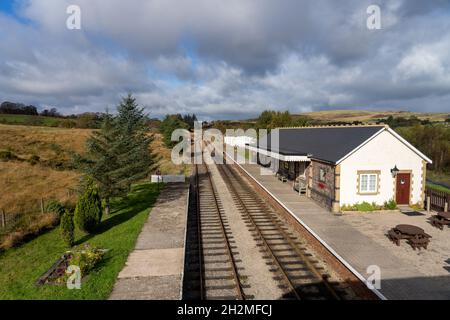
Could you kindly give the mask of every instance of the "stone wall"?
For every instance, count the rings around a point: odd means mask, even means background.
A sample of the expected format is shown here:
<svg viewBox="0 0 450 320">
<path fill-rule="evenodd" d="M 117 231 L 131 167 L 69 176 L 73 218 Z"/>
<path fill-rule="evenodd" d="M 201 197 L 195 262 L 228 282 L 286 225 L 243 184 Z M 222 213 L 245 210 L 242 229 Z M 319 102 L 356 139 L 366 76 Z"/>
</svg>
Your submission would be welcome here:
<svg viewBox="0 0 450 320">
<path fill-rule="evenodd" d="M 310 190 L 309 194 L 311 198 L 317 202 L 322 206 L 328 208 L 330 211 L 332 208 L 332 203 L 334 198 L 335 186 L 335 173 L 334 166 L 329 164 L 313 160 L 312 160 L 310 164 L 307 169 L 308 171 L 307 176 L 309 176 L 310 180 L 309 184 Z M 321 170 L 323 170 L 323 180 L 321 180 Z"/>
</svg>

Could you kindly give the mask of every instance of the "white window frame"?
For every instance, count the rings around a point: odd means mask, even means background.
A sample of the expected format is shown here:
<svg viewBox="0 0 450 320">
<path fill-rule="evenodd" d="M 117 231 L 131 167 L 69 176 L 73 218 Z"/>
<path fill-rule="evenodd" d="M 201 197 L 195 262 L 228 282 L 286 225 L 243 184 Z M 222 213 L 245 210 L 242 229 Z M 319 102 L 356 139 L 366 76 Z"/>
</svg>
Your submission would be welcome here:
<svg viewBox="0 0 450 320">
<path fill-rule="evenodd" d="M 379 178 L 377 173 L 360 173 L 359 176 L 359 193 L 362 194 L 374 194 L 378 193 L 378 180 Z M 363 177 L 366 176 L 367 178 L 367 187 L 364 191 L 363 189 Z M 371 178 L 374 177 L 374 182 L 372 188 L 370 188 L 371 186 Z"/>
</svg>

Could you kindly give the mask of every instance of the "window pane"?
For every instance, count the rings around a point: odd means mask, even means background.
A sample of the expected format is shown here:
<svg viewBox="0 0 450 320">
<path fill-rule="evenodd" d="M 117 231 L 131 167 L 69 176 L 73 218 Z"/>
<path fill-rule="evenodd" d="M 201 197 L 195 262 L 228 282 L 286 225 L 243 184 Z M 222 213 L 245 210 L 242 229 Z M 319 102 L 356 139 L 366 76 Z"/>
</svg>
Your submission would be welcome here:
<svg viewBox="0 0 450 320">
<path fill-rule="evenodd" d="M 321 182 L 325 182 L 325 173 L 324 169 L 321 168 L 319 174 L 319 179 Z"/>
<path fill-rule="evenodd" d="M 361 186 L 361 190 L 362 192 L 366 192 L 368 189 L 368 175 L 362 175 L 360 176 Z"/>
<path fill-rule="evenodd" d="M 369 191 L 374 192 L 376 191 L 376 180 L 377 176 L 375 175 L 370 175 L 369 186 Z"/>
</svg>

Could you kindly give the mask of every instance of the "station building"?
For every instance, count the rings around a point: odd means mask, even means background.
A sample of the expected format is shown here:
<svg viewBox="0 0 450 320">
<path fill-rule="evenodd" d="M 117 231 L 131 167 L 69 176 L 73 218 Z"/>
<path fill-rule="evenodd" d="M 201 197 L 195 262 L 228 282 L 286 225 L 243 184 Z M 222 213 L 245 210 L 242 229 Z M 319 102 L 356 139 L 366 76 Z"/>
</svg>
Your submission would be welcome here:
<svg viewBox="0 0 450 320">
<path fill-rule="evenodd" d="M 275 129 L 255 144 L 249 144 L 248 147 L 256 156 L 258 164 L 268 168 L 285 183 L 291 183 L 295 189 L 332 211 L 339 212 L 341 206 L 365 202 L 380 204 L 393 199 L 400 205 L 424 204 L 427 164 L 433 162 L 388 126 L 380 125 L 368 125 L 366 126 L 341 126 L 286 128 Z"/>
</svg>

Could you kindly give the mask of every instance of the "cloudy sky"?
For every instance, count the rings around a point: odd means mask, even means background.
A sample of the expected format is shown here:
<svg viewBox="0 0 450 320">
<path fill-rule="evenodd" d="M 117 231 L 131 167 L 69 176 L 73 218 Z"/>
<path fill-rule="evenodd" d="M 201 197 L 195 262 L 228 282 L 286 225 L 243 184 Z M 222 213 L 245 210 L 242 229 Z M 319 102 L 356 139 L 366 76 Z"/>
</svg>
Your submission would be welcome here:
<svg viewBox="0 0 450 320">
<path fill-rule="evenodd" d="M 335 1 L 263 0 L 0 0 L 0 101 L 9 100 L 45 107 L 56 107 L 65 114 L 113 109 L 119 98 L 128 92 L 135 94 L 139 103 L 147 108 L 151 116 L 158 117 L 168 113 L 195 113 L 205 120 L 246 118 L 254 116 L 267 108 L 297 112 L 331 109 L 397 109 L 417 111 L 450 111 L 450 0 L 379 0 L 375 1 L 355 0 Z M 381 30 L 369 30 L 366 25 L 367 7 L 375 3 L 381 7 Z M 81 8 L 81 30 L 67 30 L 67 7 L 74 4 Z"/>
</svg>

